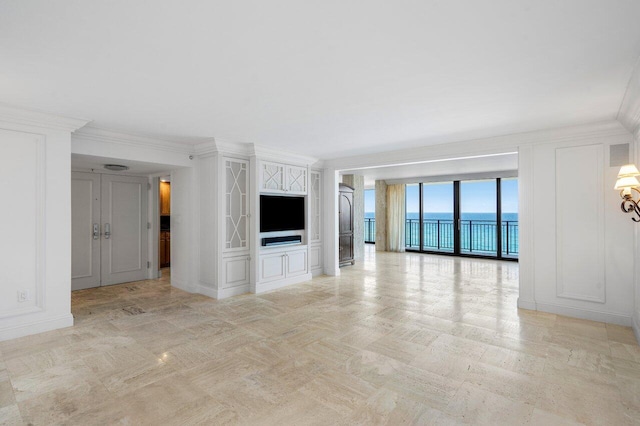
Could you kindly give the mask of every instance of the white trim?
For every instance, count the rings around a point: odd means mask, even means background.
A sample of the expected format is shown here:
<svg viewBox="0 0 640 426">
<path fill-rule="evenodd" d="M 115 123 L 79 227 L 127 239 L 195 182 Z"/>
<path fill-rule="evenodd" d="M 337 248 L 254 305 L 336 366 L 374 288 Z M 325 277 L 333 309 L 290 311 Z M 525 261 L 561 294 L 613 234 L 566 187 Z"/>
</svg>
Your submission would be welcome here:
<svg viewBox="0 0 640 426">
<path fill-rule="evenodd" d="M 640 57 L 636 63 L 633 70 L 626 88 L 625 93 L 616 118 L 625 128 L 637 138 L 640 137 Z"/>
<path fill-rule="evenodd" d="M 244 294 L 248 294 L 250 291 L 250 284 L 248 283 L 243 285 L 227 288 L 217 290 L 217 294 L 216 299 L 222 299 L 230 297 Z"/>
<path fill-rule="evenodd" d="M 637 313 L 637 315 L 632 318 L 632 328 L 634 332 L 636 339 L 637 342 L 640 346 L 640 321 Z"/>
<path fill-rule="evenodd" d="M 72 314 L 68 313 L 59 316 L 48 318 L 42 320 L 0 329 L 0 341 L 4 341 L 21 337 L 45 332 L 63 328 L 74 326 L 74 319 Z"/>
<path fill-rule="evenodd" d="M 589 320 L 626 326 L 632 326 L 633 319 L 631 315 L 606 312 L 596 310 L 571 307 L 553 303 L 535 302 L 536 310 L 571 317 Z"/>
<path fill-rule="evenodd" d="M 48 113 L 15 107 L 5 104 L 0 103 L 0 121 L 26 126 L 61 131 L 72 132 L 86 125 L 90 120 L 86 120 L 66 117 Z"/>
<path fill-rule="evenodd" d="M 311 273 L 305 273 L 307 274 L 298 275 L 291 277 L 283 279 L 278 280 L 273 282 L 263 283 L 257 283 L 255 294 L 262 294 L 262 293 L 274 290 L 291 285 L 296 284 L 307 281 L 310 281 L 313 277 Z"/>
<path fill-rule="evenodd" d="M 324 166 L 338 170 L 347 170 L 377 167 L 388 165 L 419 164 L 427 161 L 442 160 L 460 157 L 465 158 L 510 153 L 518 150 L 520 146 L 533 144 L 558 143 L 568 141 L 579 141 L 585 143 L 591 139 L 601 140 L 603 138 L 623 135 L 628 137 L 628 131 L 617 121 L 611 120 L 592 124 L 534 131 L 525 133 L 513 134 L 473 140 L 468 140 L 445 143 L 441 141 L 430 145 L 427 141 L 420 147 L 379 153 L 338 158 L 326 161 Z"/>
<path fill-rule="evenodd" d="M 75 141 L 93 141 L 127 146 L 144 147 L 165 151 L 183 154 L 190 154 L 194 153 L 194 147 L 193 143 L 189 143 L 189 139 L 170 138 L 128 133 L 90 126 L 85 127 L 73 133 L 72 138 Z"/>
<path fill-rule="evenodd" d="M 520 309 L 534 310 L 533 311 L 537 310 L 535 301 L 525 300 L 519 297 L 517 300 L 517 307 Z"/>
<path fill-rule="evenodd" d="M 171 286 L 187 292 L 190 293 L 199 293 L 199 286 L 195 285 L 191 285 L 187 283 L 178 280 L 174 278 L 172 273 L 171 280 Z"/>
</svg>

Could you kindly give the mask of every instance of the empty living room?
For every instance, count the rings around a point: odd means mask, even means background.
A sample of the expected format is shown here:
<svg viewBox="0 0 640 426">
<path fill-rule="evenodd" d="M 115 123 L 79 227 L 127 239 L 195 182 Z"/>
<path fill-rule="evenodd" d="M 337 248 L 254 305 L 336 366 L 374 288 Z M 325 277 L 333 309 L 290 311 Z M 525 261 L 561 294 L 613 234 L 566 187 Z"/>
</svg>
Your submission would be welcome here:
<svg viewBox="0 0 640 426">
<path fill-rule="evenodd" d="M 640 425 L 640 2 L 629 0 L 352 1 L 348 2 L 158 0 L 154 1 L 0 0 L 0 402 L 0 425 L 518 425 Z"/>
</svg>

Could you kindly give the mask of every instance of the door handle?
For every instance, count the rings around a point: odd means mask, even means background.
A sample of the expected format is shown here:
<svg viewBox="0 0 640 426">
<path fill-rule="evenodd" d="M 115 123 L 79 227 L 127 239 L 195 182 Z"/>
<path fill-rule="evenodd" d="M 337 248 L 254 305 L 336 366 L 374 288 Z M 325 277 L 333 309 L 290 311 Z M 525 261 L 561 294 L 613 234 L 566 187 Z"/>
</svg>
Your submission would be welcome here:
<svg viewBox="0 0 640 426">
<path fill-rule="evenodd" d="M 94 223 L 93 226 L 93 238 L 94 240 L 98 240 L 100 237 L 100 226 L 98 223 Z"/>
<path fill-rule="evenodd" d="M 109 223 L 107 223 L 103 226 L 105 227 L 105 231 L 104 233 L 105 239 L 109 239 L 111 235 L 111 228 Z"/>
</svg>

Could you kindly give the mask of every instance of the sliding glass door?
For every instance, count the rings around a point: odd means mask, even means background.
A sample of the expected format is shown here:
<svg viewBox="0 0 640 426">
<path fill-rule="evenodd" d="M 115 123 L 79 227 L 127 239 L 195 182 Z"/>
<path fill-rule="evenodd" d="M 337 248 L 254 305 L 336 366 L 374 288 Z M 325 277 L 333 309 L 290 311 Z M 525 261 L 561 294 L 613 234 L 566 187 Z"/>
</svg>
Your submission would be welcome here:
<svg viewBox="0 0 640 426">
<path fill-rule="evenodd" d="M 453 182 L 439 182 L 437 183 L 422 183 L 422 215 L 423 219 L 422 228 L 422 251 L 435 251 L 454 252 L 454 187 Z"/>
<path fill-rule="evenodd" d="M 497 256 L 497 206 L 496 179 L 490 180 L 460 181 L 460 219 L 459 223 L 460 237 L 460 252 L 467 254 L 473 253 L 490 256 Z"/>
<path fill-rule="evenodd" d="M 518 252 L 518 207 L 517 178 L 499 179 L 493 179 L 410 184 L 406 185 L 406 207 L 405 240 L 406 249 L 415 251 L 516 259 Z"/>
</svg>

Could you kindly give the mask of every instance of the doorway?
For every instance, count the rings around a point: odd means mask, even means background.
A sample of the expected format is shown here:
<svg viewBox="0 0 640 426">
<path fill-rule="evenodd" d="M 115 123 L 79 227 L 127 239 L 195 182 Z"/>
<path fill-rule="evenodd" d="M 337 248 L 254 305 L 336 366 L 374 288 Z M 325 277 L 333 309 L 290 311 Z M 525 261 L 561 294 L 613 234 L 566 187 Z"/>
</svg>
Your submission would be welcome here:
<svg viewBox="0 0 640 426">
<path fill-rule="evenodd" d="M 83 172 L 72 172 L 72 290 L 78 290 L 146 279 L 150 265 L 148 259 L 148 179 L 144 177 L 103 174 Z"/>
<path fill-rule="evenodd" d="M 164 176 L 160 178 L 158 189 L 159 213 L 159 223 L 160 225 L 158 247 L 158 263 L 160 271 L 160 276 L 168 276 L 171 263 L 171 181 L 170 176 Z"/>
</svg>

